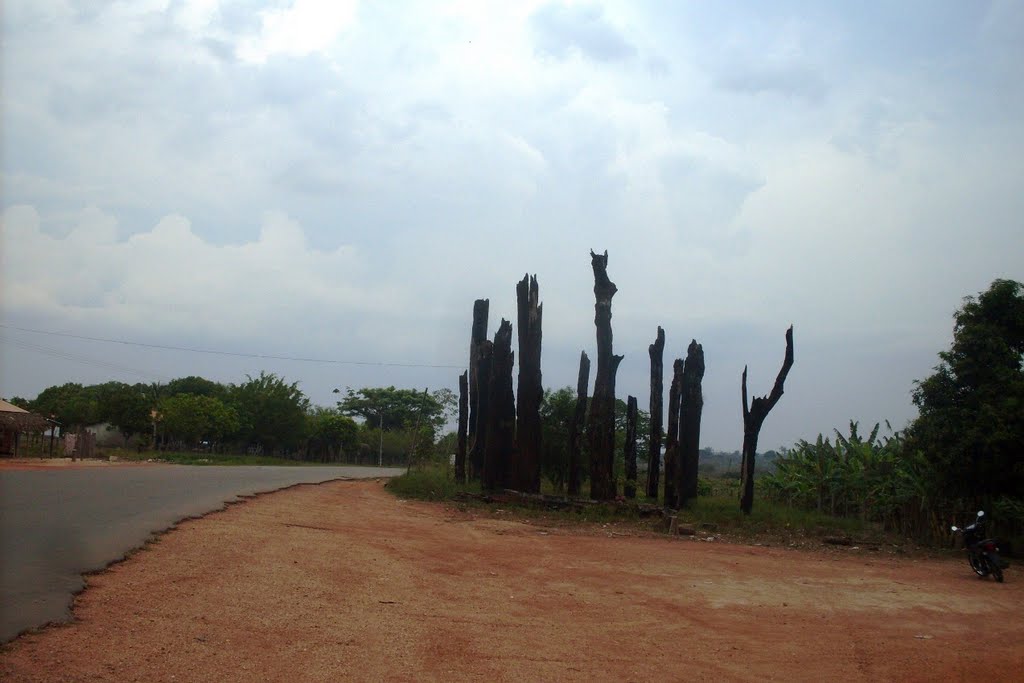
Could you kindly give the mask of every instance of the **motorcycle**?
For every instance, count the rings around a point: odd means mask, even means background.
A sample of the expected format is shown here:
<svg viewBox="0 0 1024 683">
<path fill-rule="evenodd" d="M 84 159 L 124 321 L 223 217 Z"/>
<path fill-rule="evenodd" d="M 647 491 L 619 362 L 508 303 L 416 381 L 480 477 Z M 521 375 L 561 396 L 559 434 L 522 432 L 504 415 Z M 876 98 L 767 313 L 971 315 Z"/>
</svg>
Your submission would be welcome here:
<svg viewBox="0 0 1024 683">
<path fill-rule="evenodd" d="M 995 539 L 984 538 L 984 511 L 978 511 L 975 523 L 962 529 L 955 526 L 950 527 L 954 533 L 961 532 L 964 537 L 964 547 L 968 554 L 968 561 L 972 569 L 979 577 L 983 578 L 991 574 L 997 582 L 1004 582 L 1003 571 L 1010 564 L 999 555 L 999 548 Z"/>
</svg>

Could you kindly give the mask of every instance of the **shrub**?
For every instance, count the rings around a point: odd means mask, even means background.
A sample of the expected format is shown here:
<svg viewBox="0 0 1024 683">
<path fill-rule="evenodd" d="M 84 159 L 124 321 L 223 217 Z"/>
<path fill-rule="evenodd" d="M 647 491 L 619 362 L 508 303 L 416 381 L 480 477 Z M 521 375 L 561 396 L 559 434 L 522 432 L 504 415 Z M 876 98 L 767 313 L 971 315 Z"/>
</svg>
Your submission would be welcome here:
<svg viewBox="0 0 1024 683">
<path fill-rule="evenodd" d="M 426 500 L 444 500 L 452 498 L 465 488 L 457 483 L 450 474 L 446 465 L 436 465 L 413 469 L 405 474 L 392 478 L 387 482 L 386 487 L 397 496 Z"/>
</svg>

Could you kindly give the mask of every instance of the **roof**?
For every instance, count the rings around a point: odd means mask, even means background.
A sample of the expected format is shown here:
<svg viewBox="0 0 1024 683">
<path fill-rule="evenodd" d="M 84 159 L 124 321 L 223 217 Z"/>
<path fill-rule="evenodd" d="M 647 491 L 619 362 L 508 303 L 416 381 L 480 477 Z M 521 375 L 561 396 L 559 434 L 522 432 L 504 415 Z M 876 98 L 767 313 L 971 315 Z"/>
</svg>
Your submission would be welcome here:
<svg viewBox="0 0 1024 683">
<path fill-rule="evenodd" d="M 49 428 L 50 424 L 45 417 L 27 411 L 0 398 L 0 428 L 15 431 L 43 431 Z"/>
<path fill-rule="evenodd" d="M 29 411 L 23 409 L 0 398 L 0 412 L 28 413 Z"/>
</svg>

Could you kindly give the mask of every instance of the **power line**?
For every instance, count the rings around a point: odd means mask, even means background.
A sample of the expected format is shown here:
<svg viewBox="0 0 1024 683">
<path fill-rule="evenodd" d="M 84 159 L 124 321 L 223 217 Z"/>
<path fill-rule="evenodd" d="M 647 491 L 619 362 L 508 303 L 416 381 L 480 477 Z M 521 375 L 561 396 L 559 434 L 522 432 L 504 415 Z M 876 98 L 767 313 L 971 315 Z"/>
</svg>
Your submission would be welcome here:
<svg viewBox="0 0 1024 683">
<path fill-rule="evenodd" d="M 387 367 L 448 369 L 465 369 L 460 365 L 408 363 L 404 362 L 360 361 L 310 358 L 238 352 L 196 348 L 138 342 L 126 340 L 95 337 L 75 334 L 34 329 L 0 323 L 0 328 L 8 329 L 37 334 L 91 341 L 163 350 L 168 350 L 236 357 L 311 363 Z"/>
<path fill-rule="evenodd" d="M 116 370 L 151 379 L 171 380 L 167 376 L 141 370 L 63 351 L 19 340 L 0 337 L 0 342 L 40 354 L 72 361 L 94 367 Z"/>
</svg>

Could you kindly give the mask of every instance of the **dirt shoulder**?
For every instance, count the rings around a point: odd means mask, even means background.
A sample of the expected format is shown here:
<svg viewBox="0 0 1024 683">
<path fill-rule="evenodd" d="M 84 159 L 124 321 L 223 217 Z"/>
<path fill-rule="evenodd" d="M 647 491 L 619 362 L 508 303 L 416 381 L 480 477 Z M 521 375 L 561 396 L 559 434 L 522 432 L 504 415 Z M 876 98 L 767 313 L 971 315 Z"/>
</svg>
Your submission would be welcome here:
<svg viewBox="0 0 1024 683">
<path fill-rule="evenodd" d="M 163 463 L 143 461 L 131 461 L 96 459 L 46 458 L 2 458 L 0 462 L 0 471 L 28 471 L 62 469 L 76 469 L 102 467 L 139 467 L 158 466 Z"/>
<path fill-rule="evenodd" d="M 849 556 L 603 532 L 599 527 L 587 532 L 483 518 L 447 506 L 397 501 L 376 482 L 335 482 L 265 495 L 178 527 L 126 561 L 88 579 L 88 589 L 75 600 L 75 623 L 26 635 L 0 649 L 0 678 L 5 681 L 498 680 L 702 680 L 859 681 L 1010 680 L 1024 668 L 1024 575 L 1012 566 L 1003 585 L 976 579 L 962 561 L 863 555 Z"/>
</svg>

